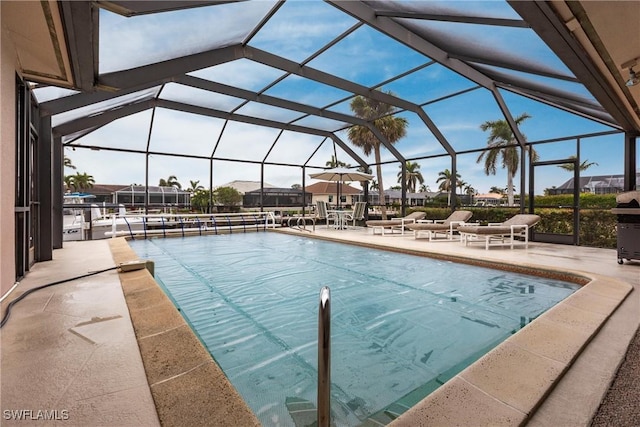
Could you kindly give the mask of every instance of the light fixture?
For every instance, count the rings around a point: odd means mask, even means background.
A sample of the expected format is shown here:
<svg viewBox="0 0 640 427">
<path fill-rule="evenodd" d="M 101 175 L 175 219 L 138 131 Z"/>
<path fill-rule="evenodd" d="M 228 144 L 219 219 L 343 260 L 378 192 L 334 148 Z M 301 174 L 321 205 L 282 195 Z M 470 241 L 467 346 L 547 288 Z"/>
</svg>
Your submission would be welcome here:
<svg viewBox="0 0 640 427">
<path fill-rule="evenodd" d="M 638 65 L 640 58 L 636 58 L 621 64 L 621 69 L 625 69 L 629 68 L 629 78 L 625 82 L 625 86 L 629 87 L 637 85 L 640 83 L 640 77 L 633 69 L 633 67 Z"/>
<path fill-rule="evenodd" d="M 634 71 L 632 67 L 631 66 L 629 74 L 629 79 L 624 84 L 628 87 L 634 86 L 640 83 L 640 78 L 636 72 Z"/>
</svg>

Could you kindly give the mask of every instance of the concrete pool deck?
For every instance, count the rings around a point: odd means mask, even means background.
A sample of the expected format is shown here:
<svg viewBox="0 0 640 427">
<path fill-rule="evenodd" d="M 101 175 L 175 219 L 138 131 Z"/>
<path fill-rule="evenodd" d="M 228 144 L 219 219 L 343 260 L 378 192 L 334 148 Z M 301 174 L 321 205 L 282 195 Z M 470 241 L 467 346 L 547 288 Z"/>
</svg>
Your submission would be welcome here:
<svg viewBox="0 0 640 427">
<path fill-rule="evenodd" d="M 31 411 L 32 419 L 38 410 L 59 411 L 53 414 L 69 419 L 50 422 L 70 425 L 256 425 L 256 418 L 246 411 L 232 387 L 227 388 L 211 360 L 196 347 L 184 347 L 186 334 L 174 313 L 161 311 L 154 315 L 145 308 L 164 296 L 155 293 L 145 270 L 120 274 L 111 271 L 37 291 L 15 306 L 8 322 L 0 331 L 2 350 L 0 404 L 3 414 L 3 425 L 47 425 L 43 420 L 21 421 L 7 418 L 7 411 Z M 520 359 L 521 372 L 535 378 L 549 371 L 558 374 L 544 390 L 517 387 L 506 396 L 499 396 L 501 390 L 481 389 L 483 371 L 469 372 L 455 379 L 467 394 L 463 405 L 457 403 L 456 412 L 462 407 L 472 408 L 473 396 L 489 397 L 489 402 L 509 411 L 506 425 L 589 425 L 624 358 L 625 352 L 640 323 L 640 301 L 637 290 L 626 296 L 623 288 L 640 285 L 640 262 L 617 265 L 615 250 L 531 243 L 528 249 L 466 247 L 457 242 L 430 242 L 407 235 L 372 236 L 366 229 L 339 231 L 317 227 L 314 233 L 292 229 L 282 231 L 413 251 L 427 251 L 440 256 L 467 257 L 489 262 L 539 265 L 547 269 L 588 273 L 605 285 L 584 294 L 565 310 L 600 313 L 589 319 L 600 319 L 597 324 L 586 320 L 576 325 L 577 331 L 564 335 L 578 358 L 559 352 L 532 359 Z M 2 304 L 3 316 L 7 303 L 26 290 L 40 285 L 110 267 L 132 255 L 112 250 L 114 241 L 65 242 L 65 248 L 54 252 L 54 261 L 37 264 L 22 283 Z M 161 389 L 194 398 L 192 384 L 204 385 L 198 379 L 204 377 L 216 379 L 206 387 L 218 387 L 213 403 L 196 399 L 162 400 Z M 397 420 L 398 424 L 419 424 L 438 424 L 434 418 L 425 417 L 420 404 Z M 544 354 L 544 342 L 534 350 L 515 340 L 507 353 L 522 355 L 524 351 Z M 176 358 L 168 343 L 180 343 L 176 354 L 189 356 Z M 482 424 L 479 414 L 475 412 L 472 425 Z M 594 301 L 605 300 L 605 314 L 601 303 L 591 310 Z M 492 379 L 513 373 L 491 372 Z M 436 398 L 432 404 L 450 413 Z M 499 419 L 494 411 L 490 423 L 497 424 Z M 527 400 L 531 404 L 529 409 L 518 406 Z M 559 319 L 567 312 L 557 310 Z M 582 336 L 582 345 L 573 339 Z M 447 390 L 436 393 L 446 397 Z M 588 325 L 594 335 L 584 329 Z M 197 405 L 209 403 L 205 409 Z"/>
</svg>

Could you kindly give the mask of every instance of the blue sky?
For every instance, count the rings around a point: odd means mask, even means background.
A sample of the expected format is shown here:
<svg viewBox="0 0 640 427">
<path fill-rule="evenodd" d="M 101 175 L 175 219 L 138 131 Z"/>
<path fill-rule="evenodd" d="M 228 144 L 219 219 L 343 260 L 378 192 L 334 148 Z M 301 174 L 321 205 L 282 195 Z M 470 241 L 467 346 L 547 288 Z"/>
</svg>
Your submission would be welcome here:
<svg viewBox="0 0 640 427">
<path fill-rule="evenodd" d="M 272 6 L 272 2 L 258 1 L 129 18 L 124 18 L 105 11 L 101 12 L 100 71 L 108 72 L 240 42 Z M 339 160 L 355 164 L 341 149 L 322 137 L 230 122 L 220 136 L 225 121 L 157 108 L 150 140 L 150 151 L 210 156 L 216 146 L 215 157 L 302 164 L 323 167 L 335 152 Z M 331 48 L 309 62 L 308 66 L 368 86 L 379 85 L 417 104 L 423 104 L 458 91 L 473 88 L 474 83 L 366 26 L 361 26 Z M 356 21 L 323 1 L 286 2 L 248 45 L 297 62 L 304 60 L 328 42 L 354 25 Z M 459 96 L 424 105 L 424 110 L 456 151 L 485 147 L 488 134 L 479 130 L 483 121 L 502 119 L 502 115 L 491 93 L 485 89 L 476 89 Z M 571 74 L 528 28 L 484 28 L 478 25 L 429 22 L 425 28 L 434 34 L 449 34 L 453 37 L 471 37 L 479 47 L 497 52 L 509 52 L 512 56 L 563 74 Z M 531 141 L 613 130 L 607 126 L 567 113 L 506 91 L 500 90 L 513 117 L 525 112 L 533 117 L 522 124 L 521 131 Z M 145 158 L 141 155 L 67 148 L 66 154 L 81 172 L 90 173 L 99 184 L 145 184 Z M 267 95 L 323 107 L 344 114 L 351 114 L 346 92 L 297 76 L 289 76 L 266 91 Z M 78 140 L 76 144 L 145 150 L 149 136 L 151 110 L 116 121 Z M 246 59 L 191 73 L 195 76 L 253 91 L 261 91 L 284 72 Z M 185 187 L 194 180 L 207 187 L 209 182 L 209 160 L 151 155 L 149 162 L 149 185 L 155 185 L 161 179 L 174 174 Z M 584 139 L 581 143 L 581 159 L 596 163 L 586 175 L 622 174 L 623 135 L 619 135 Z M 445 151 L 417 115 L 406 111 L 397 114 L 408 120 L 407 135 L 395 145 L 406 158 L 440 155 Z M 163 89 L 161 97 L 227 111 L 241 104 L 241 100 L 223 95 L 217 95 L 173 83 Z M 501 169 L 496 176 L 486 176 L 476 154 L 458 155 L 457 168 L 463 179 L 481 193 L 487 192 L 491 186 L 506 187 L 506 174 Z M 260 180 L 260 165 L 215 160 L 213 176 L 214 187 L 233 180 Z M 492 17 L 518 18 L 505 2 L 445 2 L 440 7 L 466 10 L 477 8 Z M 303 181 L 301 167 L 265 166 L 265 182 L 284 188 Z M 301 114 L 251 102 L 236 112 L 286 122 L 301 118 Z M 438 173 L 451 165 L 448 156 L 418 161 L 427 186 L 435 191 Z M 575 154 L 577 142 L 573 141 L 535 146 L 542 160 L 562 159 Z M 536 178 L 536 193 L 547 187 L 562 184 L 571 174 L 556 167 L 547 167 Z M 589 99 L 590 95 L 580 85 L 527 75 L 525 77 Z M 308 117 L 297 120 L 294 124 L 319 126 L 327 130 L 341 128 L 340 122 L 321 118 Z M 383 166 L 384 187 L 397 185 L 398 163 Z M 386 82 L 389 78 L 420 66 L 424 67 L 396 81 Z M 42 91 L 36 95 L 43 98 L 60 96 L 54 91 Z M 383 161 L 393 160 L 392 154 L 383 148 Z M 345 130 L 336 134 L 349 145 Z M 367 161 L 374 162 L 358 149 L 351 147 Z M 54 117 L 54 124 L 68 120 Z M 315 182 L 306 176 L 307 185 Z"/>
</svg>

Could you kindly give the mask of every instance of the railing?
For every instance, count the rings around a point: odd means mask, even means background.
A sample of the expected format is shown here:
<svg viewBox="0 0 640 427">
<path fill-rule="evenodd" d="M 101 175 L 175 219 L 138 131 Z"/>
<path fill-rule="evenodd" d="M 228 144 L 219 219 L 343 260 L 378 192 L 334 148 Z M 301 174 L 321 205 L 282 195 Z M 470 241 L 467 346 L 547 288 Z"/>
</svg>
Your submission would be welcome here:
<svg viewBox="0 0 640 427">
<path fill-rule="evenodd" d="M 328 427 L 330 423 L 330 386 L 331 382 L 330 373 L 330 295 L 330 289 L 325 286 L 320 291 L 318 326 L 318 379 L 317 402 L 317 425 L 320 427 Z"/>
<path fill-rule="evenodd" d="M 165 237 L 169 235 L 193 235 L 231 233 L 235 230 L 244 231 L 258 231 L 268 228 L 276 228 L 276 219 L 272 212 L 248 212 L 246 213 L 202 214 L 159 214 L 137 215 L 110 215 L 108 222 L 109 230 L 104 233 L 106 237 L 128 236 L 133 238 L 154 236 L 161 235 Z"/>
</svg>

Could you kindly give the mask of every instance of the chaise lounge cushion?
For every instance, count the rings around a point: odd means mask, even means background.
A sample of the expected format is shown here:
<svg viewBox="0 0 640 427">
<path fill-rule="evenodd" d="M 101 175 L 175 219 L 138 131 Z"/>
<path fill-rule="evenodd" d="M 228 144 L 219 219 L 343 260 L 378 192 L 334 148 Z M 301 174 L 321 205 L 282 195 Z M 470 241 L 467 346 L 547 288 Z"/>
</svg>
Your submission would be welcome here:
<svg viewBox="0 0 640 427">
<path fill-rule="evenodd" d="M 402 218 L 398 218 L 386 220 L 369 220 L 365 222 L 368 227 L 387 227 L 398 226 L 403 224 L 412 223 L 417 220 L 424 219 L 426 215 L 425 212 L 416 211 Z"/>
<path fill-rule="evenodd" d="M 471 218 L 472 212 L 464 210 L 459 210 L 453 212 L 449 217 L 444 220 L 440 222 L 416 223 L 408 224 L 407 228 L 414 231 L 442 231 L 449 230 L 452 222 L 457 223 L 464 222 Z"/>
<path fill-rule="evenodd" d="M 532 227 L 540 220 L 540 216 L 532 214 L 518 214 L 498 225 L 481 226 L 479 225 L 462 225 L 458 227 L 458 232 L 463 233 L 481 235 L 506 235 L 511 233 L 511 225 L 525 226 Z"/>
</svg>

